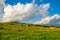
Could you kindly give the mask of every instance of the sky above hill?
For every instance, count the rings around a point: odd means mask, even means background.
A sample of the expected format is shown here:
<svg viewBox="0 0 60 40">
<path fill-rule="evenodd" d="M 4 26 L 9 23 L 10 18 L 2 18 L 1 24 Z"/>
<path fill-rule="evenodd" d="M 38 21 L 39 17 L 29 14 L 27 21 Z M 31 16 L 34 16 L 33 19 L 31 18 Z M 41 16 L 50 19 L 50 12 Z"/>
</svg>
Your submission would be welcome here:
<svg viewBox="0 0 60 40">
<path fill-rule="evenodd" d="M 13 21 L 24 22 L 36 24 L 43 24 L 56 25 L 60 26 L 60 0 L 0 0 L 0 22 L 9 22 Z"/>
<path fill-rule="evenodd" d="M 60 0 L 36 0 L 35 3 L 36 4 L 38 5 L 45 4 L 49 3 L 50 5 L 50 10 L 49 8 L 50 15 L 53 15 L 58 13 L 59 14 L 60 14 L 59 10 L 60 12 Z M 18 3 L 19 2 L 23 4 L 30 3 L 33 1 L 31 0 L 6 0 L 5 4 L 6 3 L 7 4 L 14 5 Z"/>
</svg>

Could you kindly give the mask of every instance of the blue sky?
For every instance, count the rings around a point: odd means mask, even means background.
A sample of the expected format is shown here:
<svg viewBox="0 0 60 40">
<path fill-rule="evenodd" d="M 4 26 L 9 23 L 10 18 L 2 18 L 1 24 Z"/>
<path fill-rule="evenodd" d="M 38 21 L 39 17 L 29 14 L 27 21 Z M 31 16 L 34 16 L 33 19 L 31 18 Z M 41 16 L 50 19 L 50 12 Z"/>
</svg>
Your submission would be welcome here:
<svg viewBox="0 0 60 40">
<path fill-rule="evenodd" d="M 41 0 L 36 0 L 36 4 L 41 5 L 39 4 L 43 4 L 50 3 L 50 7 L 48 11 L 49 11 L 49 15 L 51 16 L 55 14 L 60 14 L 60 0 L 45 0 L 39 1 Z M 6 3 L 7 4 L 14 5 L 18 3 L 19 2 L 23 4 L 30 3 L 33 1 L 31 0 L 6 0 L 5 4 Z"/>
<path fill-rule="evenodd" d="M 46 24 L 53 25 L 51 24 L 55 25 L 59 25 L 60 27 L 60 0 L 34 0 L 36 1 L 32 0 L 0 0 L 0 10 L 1 8 L 0 13 L 1 14 L 0 17 L 1 22 L 0 20 L 1 23 L 2 21 L 5 22 L 10 22 L 12 21 L 25 22 L 31 23 L 35 24 L 33 23 L 40 24 Z M 36 6 L 36 4 L 37 4 L 37 5 Z M 1 18 L 1 16 L 2 16 L 2 17 Z"/>
</svg>

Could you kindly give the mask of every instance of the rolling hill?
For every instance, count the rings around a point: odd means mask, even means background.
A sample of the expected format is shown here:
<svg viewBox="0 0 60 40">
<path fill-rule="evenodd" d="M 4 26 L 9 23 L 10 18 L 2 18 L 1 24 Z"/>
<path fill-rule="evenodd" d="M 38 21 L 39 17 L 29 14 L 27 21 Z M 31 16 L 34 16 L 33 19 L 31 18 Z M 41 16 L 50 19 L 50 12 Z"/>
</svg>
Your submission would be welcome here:
<svg viewBox="0 0 60 40">
<path fill-rule="evenodd" d="M 0 40 L 60 40 L 60 28 L 58 27 L 52 26 L 38 25 L 29 24 L 25 23 L 11 22 L 7 22 L 5 23 L 0 23 Z"/>
</svg>

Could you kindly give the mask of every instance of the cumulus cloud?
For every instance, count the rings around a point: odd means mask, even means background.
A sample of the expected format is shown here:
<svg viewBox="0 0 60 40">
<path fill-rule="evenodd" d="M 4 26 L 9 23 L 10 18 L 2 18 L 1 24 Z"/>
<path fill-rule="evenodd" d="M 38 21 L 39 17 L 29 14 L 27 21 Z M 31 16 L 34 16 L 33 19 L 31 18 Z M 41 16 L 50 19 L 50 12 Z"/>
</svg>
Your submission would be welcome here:
<svg viewBox="0 0 60 40">
<path fill-rule="evenodd" d="M 60 15 L 56 14 L 53 16 L 49 17 L 49 16 L 45 18 L 41 19 L 42 20 L 34 23 L 35 24 L 42 24 L 47 25 L 45 24 L 52 25 L 58 26 L 56 25 L 60 26 Z"/>
<path fill-rule="evenodd" d="M 45 24 L 52 25 L 59 25 L 60 27 L 60 15 L 56 14 L 53 16 L 49 16 L 48 13 L 48 9 L 50 8 L 50 4 L 49 3 L 45 4 L 43 4 L 39 5 L 39 6 L 35 4 L 35 0 L 32 1 L 32 3 L 28 3 L 24 4 L 18 3 L 17 4 L 13 6 L 8 4 L 8 5 L 5 4 L 5 0 L 0 0 L 0 22 L 7 22 L 18 21 L 22 21 L 22 20 L 26 22 L 30 23 L 31 20 L 37 16 L 41 16 L 40 17 L 41 20 L 37 22 L 32 23 L 35 24 L 42 24 L 47 25 Z M 43 0 L 41 0 L 41 1 L 42 1 Z M 3 8 L 4 8 L 5 9 L 3 9 Z M 4 10 L 4 13 L 3 11 Z"/>
<path fill-rule="evenodd" d="M 5 11 L 3 18 L 3 22 L 8 22 L 21 20 L 19 21 L 24 20 L 26 19 L 27 21 L 32 20 L 35 16 L 40 15 L 42 15 L 42 17 L 46 17 L 48 12 L 47 10 L 49 9 L 50 5 L 49 3 L 45 4 L 40 4 L 42 5 L 38 6 L 33 3 L 26 3 L 25 5 L 20 3 L 16 4 L 18 5 L 11 6 L 13 5 L 7 5 L 4 9 L 4 13 Z"/>
</svg>

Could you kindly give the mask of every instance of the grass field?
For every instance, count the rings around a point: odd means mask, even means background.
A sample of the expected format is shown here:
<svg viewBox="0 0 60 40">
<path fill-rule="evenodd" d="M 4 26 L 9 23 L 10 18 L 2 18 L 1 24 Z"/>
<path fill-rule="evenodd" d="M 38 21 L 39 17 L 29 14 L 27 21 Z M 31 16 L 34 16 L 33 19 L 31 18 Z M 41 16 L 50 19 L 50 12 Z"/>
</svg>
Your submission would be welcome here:
<svg viewBox="0 0 60 40">
<path fill-rule="evenodd" d="M 60 40 L 60 28 L 59 27 L 47 26 L 36 25 L 28 24 L 21 23 L 13 22 L 9 22 L 7 23 L 0 23 L 0 40 Z"/>
</svg>

